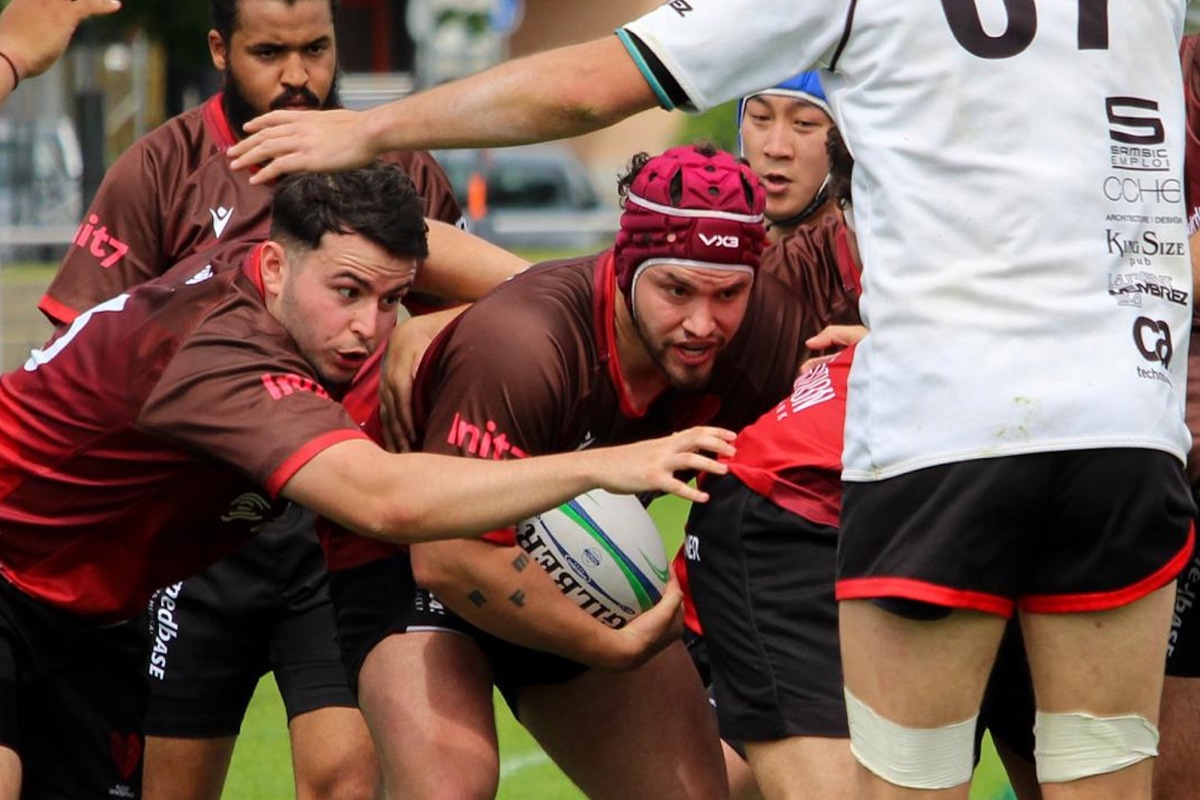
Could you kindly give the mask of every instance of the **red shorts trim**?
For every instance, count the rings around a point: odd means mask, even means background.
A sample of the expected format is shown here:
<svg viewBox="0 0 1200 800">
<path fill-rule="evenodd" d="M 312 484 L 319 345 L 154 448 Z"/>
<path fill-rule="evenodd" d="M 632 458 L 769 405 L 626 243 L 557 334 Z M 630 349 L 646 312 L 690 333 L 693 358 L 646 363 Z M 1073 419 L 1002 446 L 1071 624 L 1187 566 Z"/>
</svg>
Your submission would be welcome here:
<svg viewBox="0 0 1200 800">
<path fill-rule="evenodd" d="M 1141 581 L 1116 591 L 1058 595 L 1026 595 L 1019 600 L 1019 607 L 1023 610 L 1035 613 L 1060 613 L 1110 610 L 1136 601 L 1173 581 L 1191 558 L 1195 537 L 1195 527 L 1194 522 L 1189 531 L 1187 542 L 1167 564 Z"/>
<path fill-rule="evenodd" d="M 920 580 L 900 578 L 879 577 L 841 580 L 836 583 L 836 597 L 837 601 L 894 597 L 924 602 L 954 608 L 968 609 L 1010 618 L 1016 605 L 1011 599 L 985 593 L 955 589 Z"/>
</svg>

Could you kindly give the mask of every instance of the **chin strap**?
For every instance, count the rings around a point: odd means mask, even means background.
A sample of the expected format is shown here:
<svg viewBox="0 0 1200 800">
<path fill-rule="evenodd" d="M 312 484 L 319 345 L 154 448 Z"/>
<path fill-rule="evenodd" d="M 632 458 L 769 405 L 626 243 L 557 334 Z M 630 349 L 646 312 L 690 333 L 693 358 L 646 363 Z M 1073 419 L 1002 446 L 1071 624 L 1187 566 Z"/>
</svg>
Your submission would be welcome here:
<svg viewBox="0 0 1200 800">
<path fill-rule="evenodd" d="M 768 230 L 775 228 L 782 228 L 789 229 L 798 225 L 813 214 L 817 209 L 827 201 L 829 195 L 828 190 L 831 177 L 828 173 L 810 203 L 796 214 L 783 218 L 773 218 L 765 215 Z"/>
</svg>

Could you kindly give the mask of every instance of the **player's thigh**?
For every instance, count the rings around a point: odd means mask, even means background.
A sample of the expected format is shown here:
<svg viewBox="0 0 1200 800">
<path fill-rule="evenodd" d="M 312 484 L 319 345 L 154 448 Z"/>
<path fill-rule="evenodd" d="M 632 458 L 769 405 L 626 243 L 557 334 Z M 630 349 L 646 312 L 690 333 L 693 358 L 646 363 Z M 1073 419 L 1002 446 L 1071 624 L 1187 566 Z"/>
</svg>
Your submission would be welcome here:
<svg viewBox="0 0 1200 800">
<path fill-rule="evenodd" d="M 747 756 L 756 779 L 766 797 L 793 800 L 820 800 L 852 797 L 857 780 L 856 763 L 851 752 L 849 738 L 833 738 L 810 736 L 794 736 L 767 742 L 746 742 Z"/>
<path fill-rule="evenodd" d="M 463 798 L 494 795 L 498 778 L 498 750 L 493 709 L 491 670 L 483 653 L 471 639 L 457 632 L 433 631 L 390 635 L 373 647 L 363 662 L 358 678 L 359 700 L 382 764 L 388 791 L 398 796 Z"/>
<path fill-rule="evenodd" d="M 1022 612 L 1021 622 L 1037 697 L 1038 710 L 1044 712 L 1084 711 L 1097 716 L 1136 713 L 1154 722 L 1158 719 L 1167 637 L 1174 598 L 1174 585 L 1167 585 L 1132 603 L 1106 611 L 1048 614 Z"/>
<path fill-rule="evenodd" d="M 199 738 L 178 738 L 147 736 L 145 740 L 145 767 L 143 779 L 143 800 L 220 800 L 236 742 L 235 736 Z"/>
<path fill-rule="evenodd" d="M 639 668 L 623 672 L 588 671 L 564 683 L 522 686 L 519 705 L 521 720 L 555 762 L 590 798 L 720 798 L 728 796 L 719 739 L 703 687 L 681 642 L 674 644 Z"/>
<path fill-rule="evenodd" d="M 1190 800 L 1200 792 L 1200 738 L 1200 677 L 1177 677 L 1169 674 L 1165 678 L 1161 703 L 1159 756 L 1154 762 L 1154 796 L 1156 800 Z"/>
<path fill-rule="evenodd" d="M 846 689 L 874 711 L 895 724 L 918 728 L 933 728 L 961 722 L 977 713 L 1006 622 L 1003 617 L 967 610 L 956 610 L 937 620 L 910 619 L 883 609 L 870 600 L 851 600 L 839 604 L 840 634 Z"/>
<path fill-rule="evenodd" d="M 0 800 L 18 800 L 21 787 L 22 773 L 22 767 L 19 755 L 15 751 L 4 746 L 0 745 Z"/>
<path fill-rule="evenodd" d="M 357 708 L 326 706 L 302 713 L 292 718 L 289 723 L 293 766 L 298 800 L 369 800 L 380 796 L 382 786 L 378 760 L 370 734 L 362 714 Z"/>
</svg>

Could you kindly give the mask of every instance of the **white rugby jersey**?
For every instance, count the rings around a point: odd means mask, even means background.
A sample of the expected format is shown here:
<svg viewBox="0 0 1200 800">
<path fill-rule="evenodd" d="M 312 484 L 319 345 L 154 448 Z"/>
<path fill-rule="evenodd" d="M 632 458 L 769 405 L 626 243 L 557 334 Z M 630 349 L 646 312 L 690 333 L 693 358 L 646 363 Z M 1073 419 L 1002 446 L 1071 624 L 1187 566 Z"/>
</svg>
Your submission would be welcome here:
<svg viewBox="0 0 1200 800">
<path fill-rule="evenodd" d="M 1152 448 L 1184 458 L 1190 441 L 1183 414 L 1191 290 L 1182 182 L 1184 125 L 1178 46 L 1183 29 L 1200 26 L 1200 0 L 925 0 L 674 0 L 618 31 L 662 98 L 665 76 L 628 41 L 631 33 L 649 49 L 698 110 L 774 83 L 817 65 L 840 128 L 855 156 L 854 215 L 864 262 L 863 317 L 873 333 L 859 345 L 851 376 L 844 462 L 847 481 L 881 479 L 936 464 L 1029 452 L 1108 447 Z"/>
</svg>

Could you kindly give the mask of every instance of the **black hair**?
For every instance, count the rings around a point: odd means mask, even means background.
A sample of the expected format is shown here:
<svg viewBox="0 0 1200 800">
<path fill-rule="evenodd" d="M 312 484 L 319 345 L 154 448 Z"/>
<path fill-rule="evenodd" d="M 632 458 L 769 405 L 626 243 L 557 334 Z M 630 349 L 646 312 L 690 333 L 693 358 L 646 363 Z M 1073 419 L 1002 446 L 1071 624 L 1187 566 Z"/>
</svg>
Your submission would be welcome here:
<svg viewBox="0 0 1200 800">
<path fill-rule="evenodd" d="M 844 209 L 851 204 L 851 183 L 854 165 L 854 160 L 838 128 L 834 126 L 829 131 L 826 146 L 830 169 L 829 195 L 838 207 Z"/>
<path fill-rule="evenodd" d="M 233 32 L 238 26 L 238 8 L 239 0 L 209 0 L 209 7 L 212 26 L 228 47 Z M 336 18 L 339 0 L 328 0 L 331 13 Z M 294 6 L 299 0 L 278 0 L 286 3 L 290 6 Z"/>
<path fill-rule="evenodd" d="M 619 201 L 622 206 L 635 180 L 645 166 L 654 157 L 645 152 L 639 152 L 633 156 L 624 173 L 618 177 L 618 184 L 617 188 Z M 682 198 L 682 174 L 677 171 L 673 176 L 669 188 L 671 204 L 677 206 Z M 709 141 L 701 141 L 694 144 L 693 148 L 701 155 L 707 158 L 711 158 L 720 152 L 720 147 Z M 748 205 L 753 207 L 754 189 L 743 179 L 742 184 Z M 744 158 L 735 157 L 739 163 L 749 164 Z"/>
<path fill-rule="evenodd" d="M 286 177 L 279 183 L 274 196 L 270 237 L 288 247 L 300 246 L 310 250 L 317 249 L 325 233 L 360 234 L 394 256 L 423 259 L 428 255 L 427 232 L 423 206 L 409 177 L 396 164 L 375 163 L 352 171 L 332 173 L 302 173 Z"/>
</svg>

